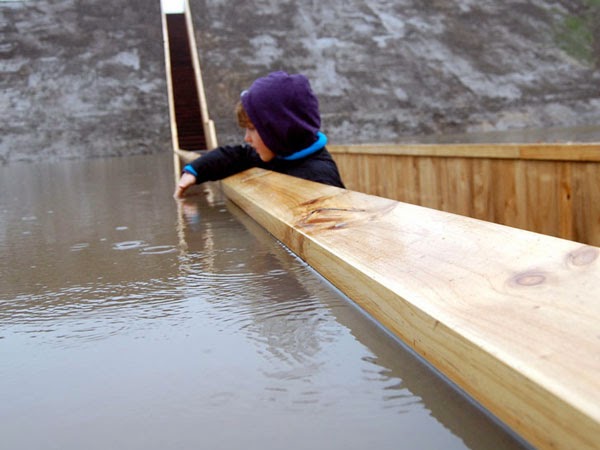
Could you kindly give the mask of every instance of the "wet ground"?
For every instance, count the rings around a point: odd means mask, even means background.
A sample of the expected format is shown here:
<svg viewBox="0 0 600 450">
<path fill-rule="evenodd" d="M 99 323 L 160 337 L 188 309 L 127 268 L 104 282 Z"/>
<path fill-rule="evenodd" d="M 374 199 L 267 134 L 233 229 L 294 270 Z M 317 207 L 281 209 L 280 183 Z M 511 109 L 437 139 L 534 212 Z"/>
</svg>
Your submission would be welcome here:
<svg viewBox="0 0 600 450">
<path fill-rule="evenodd" d="M 3 449 L 198 448 L 225 449 L 361 449 L 434 448 L 514 449 L 522 445 L 364 315 L 335 289 L 230 203 L 223 200 L 215 184 L 179 205 L 171 197 L 173 177 L 170 157 L 156 155 L 68 162 L 0 166 L 0 380 L 0 433 Z"/>
</svg>

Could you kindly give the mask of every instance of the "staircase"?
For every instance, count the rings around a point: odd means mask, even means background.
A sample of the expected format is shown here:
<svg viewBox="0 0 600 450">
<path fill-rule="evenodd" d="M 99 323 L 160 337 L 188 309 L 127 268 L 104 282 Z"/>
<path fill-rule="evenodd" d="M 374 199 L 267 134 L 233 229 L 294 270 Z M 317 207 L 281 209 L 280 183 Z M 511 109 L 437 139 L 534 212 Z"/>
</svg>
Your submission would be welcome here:
<svg viewBox="0 0 600 450">
<path fill-rule="evenodd" d="M 203 127 L 203 119 L 200 105 L 198 88 L 192 60 L 189 38 L 186 25 L 186 19 L 184 14 L 166 14 L 166 21 L 168 37 L 170 62 L 175 118 L 179 149 L 194 151 L 207 149 L 207 145 Z"/>
</svg>

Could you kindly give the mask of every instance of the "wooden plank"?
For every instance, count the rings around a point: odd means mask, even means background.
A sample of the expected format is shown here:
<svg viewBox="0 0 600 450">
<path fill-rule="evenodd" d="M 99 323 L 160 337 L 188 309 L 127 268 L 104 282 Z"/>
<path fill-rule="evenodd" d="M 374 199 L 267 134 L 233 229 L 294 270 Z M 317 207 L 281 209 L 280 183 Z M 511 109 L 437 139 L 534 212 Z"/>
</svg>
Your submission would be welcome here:
<svg viewBox="0 0 600 450">
<path fill-rule="evenodd" d="M 380 155 L 449 157 L 475 158 L 514 159 L 537 160 L 582 161 L 600 161 L 600 143 L 577 143 L 557 144 L 553 143 L 533 144 L 499 144 L 491 143 L 487 144 L 372 144 L 350 145 L 331 145 L 327 148 L 334 154 L 357 154 Z"/>
<path fill-rule="evenodd" d="M 557 167 L 557 179 L 563 180 L 558 186 L 558 202 L 557 215 L 559 223 L 559 228 L 558 235 L 569 240 L 576 240 L 575 227 L 575 215 L 573 209 L 572 187 L 573 183 L 573 171 L 574 165 L 570 163 L 565 163 Z"/>
<path fill-rule="evenodd" d="M 328 150 L 333 154 L 357 154 L 380 155 L 428 156 L 445 157 L 471 157 L 498 158 L 515 158 L 519 157 L 519 150 L 518 146 L 511 144 L 504 144 L 500 145 L 490 144 L 363 144 L 359 145 L 328 145 Z"/>
<path fill-rule="evenodd" d="M 471 396 L 532 444 L 541 448 L 596 449 L 600 438 L 600 248 L 580 244 L 391 200 L 336 188 L 258 169 L 252 169 L 222 181 L 225 194 L 265 228 Z"/>
<path fill-rule="evenodd" d="M 170 125 L 172 141 L 172 147 L 174 151 L 173 156 L 173 163 L 176 180 L 181 172 L 181 165 L 180 160 L 175 151 L 179 147 L 178 142 L 177 125 L 176 127 L 175 117 L 173 88 L 172 71 L 170 56 L 168 34 L 166 16 L 162 9 L 162 2 L 161 5 L 161 15 L 163 39 L 163 48 L 165 60 L 165 70 L 167 89 Z"/>
<path fill-rule="evenodd" d="M 588 144 L 576 143 L 571 144 L 555 144 L 551 145 L 545 144 L 534 144 L 522 145 L 520 149 L 520 159 L 549 160 L 572 161 L 600 161 L 600 143 L 592 143 Z"/>
<path fill-rule="evenodd" d="M 596 245 L 600 246 L 600 189 L 597 184 L 600 179 L 600 164 L 571 163 L 573 167 L 571 181 L 571 185 L 565 187 L 566 192 L 570 192 L 574 217 L 575 228 L 574 233 L 574 239 L 580 241 L 588 240 L 593 243 L 598 242 Z"/>
</svg>

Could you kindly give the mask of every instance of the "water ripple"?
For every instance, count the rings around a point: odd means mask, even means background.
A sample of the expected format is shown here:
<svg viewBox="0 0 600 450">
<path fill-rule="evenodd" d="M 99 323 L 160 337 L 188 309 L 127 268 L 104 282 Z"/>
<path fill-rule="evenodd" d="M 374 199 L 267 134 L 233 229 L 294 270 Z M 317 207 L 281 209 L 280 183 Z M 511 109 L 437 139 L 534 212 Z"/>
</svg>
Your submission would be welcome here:
<svg viewBox="0 0 600 450">
<path fill-rule="evenodd" d="M 138 240 L 131 240 L 133 241 L 129 241 L 119 242 L 114 244 L 113 247 L 114 250 L 125 250 L 138 249 L 143 247 L 147 245 L 144 241 Z"/>
<path fill-rule="evenodd" d="M 77 243 L 79 244 L 75 244 L 70 247 L 70 250 L 74 252 L 81 251 L 87 248 L 89 248 L 90 244 L 88 243 Z"/>
<path fill-rule="evenodd" d="M 34 337 L 46 336 L 61 339 L 68 337 L 72 338 L 99 339 L 113 335 L 128 327 L 138 326 L 141 320 L 150 325 L 155 319 L 163 319 L 173 317 L 183 318 L 185 314 L 184 298 L 175 279 L 150 279 L 150 280 L 123 284 L 95 283 L 66 287 L 58 290 L 18 296 L 12 299 L 0 300 L 0 322 L 5 328 Z"/>
<path fill-rule="evenodd" d="M 151 246 L 143 248 L 140 253 L 145 255 L 149 255 L 151 254 L 155 255 L 162 254 L 173 253 L 177 251 L 177 250 L 176 246 L 172 245 L 161 245 L 157 246 Z"/>
</svg>

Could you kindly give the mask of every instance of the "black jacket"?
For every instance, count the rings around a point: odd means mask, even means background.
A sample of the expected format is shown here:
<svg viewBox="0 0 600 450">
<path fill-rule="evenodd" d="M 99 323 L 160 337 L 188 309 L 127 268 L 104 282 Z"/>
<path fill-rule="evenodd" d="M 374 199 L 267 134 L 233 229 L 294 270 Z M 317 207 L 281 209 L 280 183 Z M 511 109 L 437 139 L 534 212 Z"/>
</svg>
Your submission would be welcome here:
<svg viewBox="0 0 600 450">
<path fill-rule="evenodd" d="M 263 162 L 252 147 L 246 145 L 222 146 L 208 152 L 188 165 L 184 170 L 194 174 L 197 180 L 197 184 L 207 181 L 214 181 L 219 180 L 253 167 L 258 167 L 316 182 L 344 188 L 338 169 L 330 153 L 324 148 L 304 158 L 295 160 L 287 160 L 277 157 L 268 162 Z"/>
</svg>

